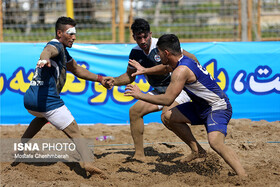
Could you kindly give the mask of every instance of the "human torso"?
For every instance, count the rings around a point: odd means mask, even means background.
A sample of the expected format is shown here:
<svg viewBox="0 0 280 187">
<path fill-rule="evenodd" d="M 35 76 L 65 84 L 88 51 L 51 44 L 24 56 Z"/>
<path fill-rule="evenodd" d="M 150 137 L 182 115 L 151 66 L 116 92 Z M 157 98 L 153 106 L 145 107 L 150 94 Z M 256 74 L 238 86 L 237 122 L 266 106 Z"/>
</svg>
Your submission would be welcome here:
<svg viewBox="0 0 280 187">
<path fill-rule="evenodd" d="M 144 52 L 138 45 L 131 50 L 129 57 L 129 59 L 133 59 L 140 63 L 143 67 L 148 68 L 158 65 L 162 64 L 161 61 L 160 57 L 157 53 L 156 44 L 158 39 L 154 38 L 152 38 L 151 43 L 150 50 L 148 54 L 145 54 Z M 145 75 L 145 77 L 151 86 L 155 88 L 158 87 L 165 87 L 165 88 L 169 85 L 171 76 L 169 72 L 168 74 L 162 75 Z M 130 65 L 127 66 L 130 68 L 135 68 Z"/>
<path fill-rule="evenodd" d="M 187 83 L 184 85 L 184 89 L 188 94 L 192 100 L 194 102 L 198 103 L 201 107 L 202 109 L 214 111 L 215 110 L 224 110 L 231 107 L 228 98 L 205 68 L 204 68 L 193 60 L 185 56 L 179 60 L 177 67 L 182 66 L 187 66 L 194 74 L 197 80 L 191 83 Z"/>
<path fill-rule="evenodd" d="M 46 112 L 58 108 L 64 104 L 62 100 L 59 95 L 65 83 L 66 79 L 66 63 L 72 60 L 72 58 L 62 44 L 58 40 L 54 39 L 47 43 L 47 44 L 57 49 L 59 54 L 55 57 L 50 59 L 51 61 L 51 67 L 36 68 L 34 73 L 34 77 L 30 83 L 30 86 L 25 95 L 24 102 L 25 100 L 25 107 L 30 110 L 41 112 Z"/>
</svg>

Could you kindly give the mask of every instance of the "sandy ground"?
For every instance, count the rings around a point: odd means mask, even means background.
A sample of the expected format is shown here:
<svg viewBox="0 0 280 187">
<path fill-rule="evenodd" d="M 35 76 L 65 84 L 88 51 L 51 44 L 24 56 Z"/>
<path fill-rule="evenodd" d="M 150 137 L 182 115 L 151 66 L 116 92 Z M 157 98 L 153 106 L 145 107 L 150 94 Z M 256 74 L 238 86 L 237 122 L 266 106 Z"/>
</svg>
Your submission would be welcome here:
<svg viewBox="0 0 280 187">
<path fill-rule="evenodd" d="M 98 124 L 90 126 L 80 126 L 83 136 L 89 138 L 93 138 L 102 135 L 113 135 L 116 140 L 102 141 L 94 141 L 94 149 L 95 165 L 106 173 L 106 178 L 95 175 L 90 176 L 82 169 L 78 163 L 57 162 L 55 163 L 22 163 L 13 167 L 7 162 L 1 163 L 1 186 L 101 186 L 146 186 L 158 187 L 181 186 L 250 186 L 254 187 L 273 186 L 280 186 L 280 121 L 275 122 L 259 121 L 255 122 L 247 119 L 230 120 L 226 144 L 236 151 L 244 167 L 249 175 L 248 178 L 242 179 L 235 175 L 233 170 L 208 146 L 206 132 L 203 126 L 190 126 L 196 138 L 207 151 L 209 156 L 204 162 L 196 163 L 182 163 L 174 160 L 181 158 L 190 153 L 190 149 L 177 137 L 160 123 L 152 123 L 145 126 L 144 140 L 145 142 L 145 153 L 148 159 L 145 163 L 129 159 L 134 154 L 134 148 L 129 126 L 107 126 L 102 124 Z M 22 135 L 27 126 L 15 125 L 17 126 L 0 126 L 1 133 L 1 138 L 17 138 Z M 52 125 L 48 124 L 36 135 L 36 138 L 63 138 L 67 137 L 61 132 L 56 130 Z"/>
</svg>

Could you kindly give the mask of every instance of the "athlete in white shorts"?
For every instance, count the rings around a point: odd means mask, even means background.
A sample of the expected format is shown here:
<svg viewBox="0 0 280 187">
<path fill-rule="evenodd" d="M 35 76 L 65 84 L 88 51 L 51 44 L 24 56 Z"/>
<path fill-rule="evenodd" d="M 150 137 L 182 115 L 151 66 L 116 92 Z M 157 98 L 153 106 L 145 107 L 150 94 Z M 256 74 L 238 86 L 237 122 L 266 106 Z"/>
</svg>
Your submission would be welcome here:
<svg viewBox="0 0 280 187">
<path fill-rule="evenodd" d="M 24 106 L 32 115 L 36 116 L 29 125 L 22 137 L 22 143 L 26 143 L 30 139 L 34 137 L 48 121 L 58 129 L 63 131 L 76 145 L 77 150 L 82 159 L 82 164 L 86 170 L 92 174 L 95 173 L 102 173 L 101 170 L 93 166 L 90 159 L 90 153 L 85 143 L 83 142 L 82 137 L 77 124 L 74 118 L 63 102 L 59 95 L 66 81 L 66 70 L 71 72 L 76 76 L 91 81 L 97 81 L 104 85 L 105 81 L 102 81 L 103 77 L 90 72 L 86 69 L 77 65 L 77 63 L 69 54 L 66 47 L 70 47 L 71 48 L 76 38 L 76 30 L 75 28 L 76 22 L 72 19 L 68 17 L 60 17 L 56 23 L 56 38 L 48 42 L 40 56 L 40 59 L 37 64 L 32 81 L 30 82 L 30 86 L 24 96 Z M 13 165 L 17 164 L 15 161 Z"/>
<path fill-rule="evenodd" d="M 64 105 L 60 107 L 46 112 L 38 112 L 30 110 L 28 110 L 29 113 L 39 118 L 44 118 L 53 125 L 59 130 L 63 130 L 68 126 L 74 121 L 74 118 L 71 113 L 65 105 Z"/>
</svg>

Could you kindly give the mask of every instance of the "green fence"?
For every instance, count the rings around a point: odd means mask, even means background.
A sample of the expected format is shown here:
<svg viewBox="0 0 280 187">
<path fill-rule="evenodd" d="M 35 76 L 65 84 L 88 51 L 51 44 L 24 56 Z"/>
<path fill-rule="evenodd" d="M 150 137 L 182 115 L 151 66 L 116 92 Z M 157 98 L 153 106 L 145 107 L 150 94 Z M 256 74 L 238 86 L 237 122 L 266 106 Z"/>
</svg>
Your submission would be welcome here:
<svg viewBox="0 0 280 187">
<path fill-rule="evenodd" d="M 186 42 L 221 41 L 249 41 L 280 40 L 280 0 L 74 0 L 73 1 L 73 12 L 74 18 L 77 22 L 77 42 L 100 43 L 128 43 L 133 42 L 129 28 L 134 18 L 142 18 L 146 19 L 150 22 L 153 36 L 158 37 L 165 33 L 173 33 L 179 36 L 180 40 Z M 2 0 L 0 30 L 0 41 L 5 42 L 37 42 L 48 41 L 54 37 L 54 23 L 58 17 L 67 15 L 66 0 Z"/>
</svg>

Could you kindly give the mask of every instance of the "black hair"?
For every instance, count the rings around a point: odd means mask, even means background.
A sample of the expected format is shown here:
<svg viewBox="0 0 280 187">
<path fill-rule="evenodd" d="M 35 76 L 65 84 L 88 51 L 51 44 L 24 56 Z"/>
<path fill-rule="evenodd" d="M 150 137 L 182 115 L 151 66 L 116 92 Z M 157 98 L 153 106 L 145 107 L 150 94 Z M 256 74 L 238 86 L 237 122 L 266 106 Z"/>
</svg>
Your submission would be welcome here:
<svg viewBox="0 0 280 187">
<path fill-rule="evenodd" d="M 134 35 L 139 35 L 137 34 L 145 33 L 145 34 L 150 32 L 150 27 L 149 23 L 145 20 L 141 18 L 137 18 L 137 20 L 136 18 L 131 26 L 131 29 Z"/>
<path fill-rule="evenodd" d="M 176 55 L 176 56 L 181 54 L 182 53 L 181 50 L 180 44 L 179 40 L 177 36 L 173 34 L 165 34 L 163 35 L 158 39 L 157 46 L 160 50 L 165 51 L 163 50 L 168 50 L 170 52 L 174 55 Z"/>
<path fill-rule="evenodd" d="M 60 16 L 56 22 L 55 27 L 56 35 L 58 30 L 63 30 L 63 28 L 65 25 L 69 25 L 76 26 L 76 24 L 75 20 L 71 19 L 73 18 L 67 17 L 62 16 L 61 18 Z"/>
</svg>

